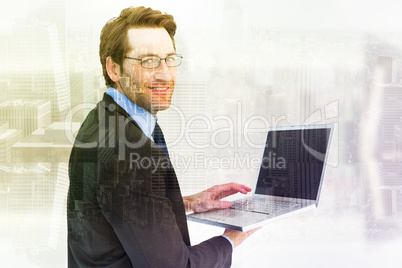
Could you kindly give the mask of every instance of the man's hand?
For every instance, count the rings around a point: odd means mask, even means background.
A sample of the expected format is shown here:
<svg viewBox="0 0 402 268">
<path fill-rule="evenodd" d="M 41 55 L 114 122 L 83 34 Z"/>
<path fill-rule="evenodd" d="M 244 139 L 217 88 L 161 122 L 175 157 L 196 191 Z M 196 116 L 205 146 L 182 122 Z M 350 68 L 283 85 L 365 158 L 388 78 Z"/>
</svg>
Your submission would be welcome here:
<svg viewBox="0 0 402 268">
<path fill-rule="evenodd" d="M 262 228 L 260 227 L 246 232 L 234 231 L 235 230 L 225 229 L 225 230 L 223 234 L 224 235 L 227 237 L 233 242 L 233 246 L 236 247 L 240 245 L 244 240 L 250 236 L 255 232 L 260 229 Z"/>
<path fill-rule="evenodd" d="M 190 196 L 183 197 L 184 205 L 185 203 L 186 212 L 192 212 L 192 211 L 197 213 L 204 212 L 214 209 L 220 209 L 227 208 L 231 207 L 231 202 L 224 201 L 219 200 L 226 197 L 240 192 L 241 193 L 246 194 L 251 191 L 251 188 L 241 184 L 233 183 L 227 183 L 229 184 L 216 185 L 201 192 Z"/>
</svg>

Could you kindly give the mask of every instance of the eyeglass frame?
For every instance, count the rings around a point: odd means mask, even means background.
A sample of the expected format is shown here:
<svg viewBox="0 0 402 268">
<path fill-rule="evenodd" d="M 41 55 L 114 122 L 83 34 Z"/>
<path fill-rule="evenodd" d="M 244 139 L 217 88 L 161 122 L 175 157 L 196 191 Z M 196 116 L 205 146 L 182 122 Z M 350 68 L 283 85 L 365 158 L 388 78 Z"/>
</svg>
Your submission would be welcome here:
<svg viewBox="0 0 402 268">
<path fill-rule="evenodd" d="M 164 58 L 162 58 L 158 56 L 154 55 L 147 55 L 140 58 L 128 57 L 127 56 L 124 58 L 130 59 L 137 60 L 141 61 L 141 67 L 145 69 L 154 69 L 159 67 L 161 63 L 162 60 L 165 60 L 166 65 L 169 67 L 176 67 L 181 65 L 182 61 L 180 61 L 180 64 L 172 66 L 168 66 L 166 60 L 166 58 L 168 58 L 173 56 L 180 57 L 178 58 L 183 59 L 183 56 L 179 54 L 174 54 L 172 55 L 167 56 Z M 158 66 L 152 67 L 144 67 L 143 64 L 142 59 L 146 57 L 157 57 L 159 58 L 159 62 Z"/>
</svg>

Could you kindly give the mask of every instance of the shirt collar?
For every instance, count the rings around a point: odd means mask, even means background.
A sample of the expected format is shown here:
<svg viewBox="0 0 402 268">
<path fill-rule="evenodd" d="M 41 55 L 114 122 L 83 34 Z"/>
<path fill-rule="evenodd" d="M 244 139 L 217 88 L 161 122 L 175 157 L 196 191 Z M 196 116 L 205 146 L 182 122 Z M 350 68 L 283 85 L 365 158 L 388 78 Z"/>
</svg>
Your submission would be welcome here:
<svg viewBox="0 0 402 268">
<path fill-rule="evenodd" d="M 109 86 L 106 93 L 113 98 L 115 102 L 125 110 L 134 120 L 139 126 L 146 136 L 152 140 L 153 140 L 152 134 L 154 130 L 157 119 L 157 117 L 152 116 L 152 114 L 145 109 L 137 105 L 126 97 L 126 96 L 114 88 Z"/>
</svg>

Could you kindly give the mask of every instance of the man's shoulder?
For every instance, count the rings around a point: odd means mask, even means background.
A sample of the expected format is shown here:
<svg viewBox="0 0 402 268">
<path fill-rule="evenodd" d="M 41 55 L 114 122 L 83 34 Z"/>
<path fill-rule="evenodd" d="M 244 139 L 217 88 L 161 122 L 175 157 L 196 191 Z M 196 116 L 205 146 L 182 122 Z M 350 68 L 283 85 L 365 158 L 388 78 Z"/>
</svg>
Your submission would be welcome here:
<svg viewBox="0 0 402 268">
<path fill-rule="evenodd" d="M 99 102 L 88 114 L 84 120 L 77 134 L 75 144 L 77 144 L 77 142 L 91 142 L 97 139 L 99 134 L 99 130 L 100 116 L 100 107 L 102 107 L 101 102 Z"/>
<path fill-rule="evenodd" d="M 111 111 L 106 108 L 112 104 L 109 100 L 105 101 L 105 97 L 99 102 L 98 102 L 92 110 L 91 109 L 82 123 L 76 135 L 72 151 L 72 156 L 76 153 L 81 154 L 86 151 L 86 154 L 91 151 L 94 153 L 98 150 L 101 143 L 107 135 L 105 127 L 106 118 L 111 116 Z"/>
<path fill-rule="evenodd" d="M 123 113 L 117 108 L 120 108 L 109 95 L 105 94 L 102 100 L 98 102 L 92 110 L 88 114 L 82 124 L 77 134 L 76 141 L 79 137 L 81 142 L 90 142 L 98 138 L 100 129 L 105 130 L 103 129 L 108 128 L 112 118 L 117 114 L 121 115 L 123 118 L 127 115 Z"/>
<path fill-rule="evenodd" d="M 115 154 L 117 149 L 124 152 L 139 151 L 143 153 L 150 150 L 150 141 L 139 127 L 137 123 L 109 96 L 105 94 L 104 98 L 89 112 L 82 124 L 76 136 L 72 152 L 72 155 L 92 154 L 96 155 L 106 150 L 110 154 Z"/>
</svg>

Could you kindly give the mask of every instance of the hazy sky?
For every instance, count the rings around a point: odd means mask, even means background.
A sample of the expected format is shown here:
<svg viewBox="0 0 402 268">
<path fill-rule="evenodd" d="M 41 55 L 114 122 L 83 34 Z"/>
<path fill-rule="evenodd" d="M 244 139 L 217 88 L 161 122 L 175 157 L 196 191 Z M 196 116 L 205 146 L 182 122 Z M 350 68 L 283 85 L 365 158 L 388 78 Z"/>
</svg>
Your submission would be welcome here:
<svg viewBox="0 0 402 268">
<path fill-rule="evenodd" d="M 383 1 L 375 0 L 340 0 L 336 1 L 330 0 L 284 0 L 280 1 L 240 0 L 244 20 L 248 23 L 270 28 L 299 28 L 320 29 L 359 30 L 382 31 L 402 31 L 402 21 L 400 9 L 400 2 L 396 0 L 387 0 Z M 110 1 L 102 0 L 98 1 L 88 0 L 68 0 L 67 2 L 69 19 L 78 18 L 71 21 L 72 26 L 78 26 L 83 22 L 82 18 L 88 16 L 96 23 L 104 23 L 105 19 L 117 15 L 124 7 L 143 5 L 162 10 L 173 14 L 178 22 L 183 21 L 192 22 L 196 19 L 201 19 L 200 14 L 206 14 L 203 23 L 206 27 L 213 27 L 220 19 L 225 0 L 217 0 L 192 1 L 186 0 L 167 1 L 161 0 L 146 1 L 118 0 Z M 1 0 L 0 19 L 0 34 L 7 33 L 12 25 L 15 18 L 24 18 L 28 11 L 48 1 L 45 0 L 17 0 L 9 1 Z M 186 23 L 180 27 L 186 27 Z"/>
</svg>

